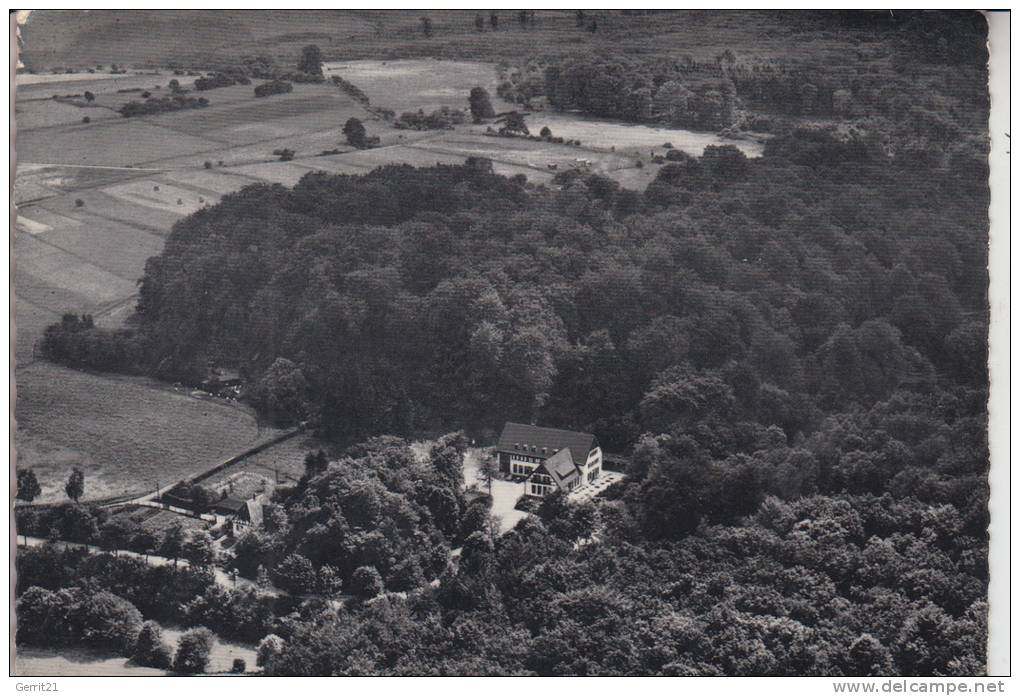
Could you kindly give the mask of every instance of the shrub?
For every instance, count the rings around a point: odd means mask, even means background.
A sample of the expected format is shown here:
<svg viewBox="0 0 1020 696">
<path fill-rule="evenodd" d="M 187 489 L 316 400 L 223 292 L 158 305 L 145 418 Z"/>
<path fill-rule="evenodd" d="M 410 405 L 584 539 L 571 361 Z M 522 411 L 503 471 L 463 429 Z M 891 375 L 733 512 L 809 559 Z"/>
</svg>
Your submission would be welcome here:
<svg viewBox="0 0 1020 696">
<path fill-rule="evenodd" d="M 207 160 L 203 164 L 204 168 L 207 169 L 211 169 L 213 166 L 212 162 Z"/>
<path fill-rule="evenodd" d="M 316 577 L 315 570 L 309 559 L 299 554 L 290 554 L 275 568 L 275 580 L 277 585 L 289 593 L 299 595 L 314 592 L 316 588 Z"/>
<path fill-rule="evenodd" d="M 198 98 L 185 96 L 181 92 L 177 92 L 174 96 L 170 96 L 158 98 L 154 97 L 147 99 L 143 102 L 133 101 L 126 104 L 119 109 L 119 113 L 124 117 L 144 116 L 196 108 L 203 108 L 209 105 L 209 101 L 203 97 Z"/>
<path fill-rule="evenodd" d="M 75 202 L 75 206 L 78 207 L 83 207 L 85 202 L 81 199 L 76 199 Z"/>
<path fill-rule="evenodd" d="M 161 626 L 153 621 L 147 621 L 142 626 L 137 638 L 132 660 L 139 665 L 154 667 L 161 669 L 170 669 L 172 662 L 172 656 L 170 648 L 163 642 Z"/>
<path fill-rule="evenodd" d="M 235 658 L 232 663 L 231 672 L 234 673 L 244 673 L 246 670 L 246 663 L 244 659 L 239 658 Z"/>
<path fill-rule="evenodd" d="M 348 143 L 352 146 L 360 149 L 365 148 L 367 144 L 366 135 L 366 130 L 362 122 L 355 117 L 351 117 L 345 124 L 342 131 L 345 136 Z"/>
<path fill-rule="evenodd" d="M 90 117 L 86 116 L 84 118 L 83 116 L 82 122 L 83 124 L 87 124 L 91 122 L 91 121 Z"/>
<path fill-rule="evenodd" d="M 209 660 L 209 655 L 214 644 L 215 639 L 210 629 L 199 627 L 188 631 L 180 637 L 173 665 L 174 671 L 186 674 L 199 674 L 205 671 Z"/>
<path fill-rule="evenodd" d="M 95 592 L 83 591 L 80 601 L 72 607 L 68 621 L 80 635 L 83 642 L 97 646 L 113 649 L 126 656 L 130 655 L 133 651 L 142 622 L 141 614 L 135 606 L 128 601 L 106 591 Z"/>
<path fill-rule="evenodd" d="M 293 85 L 289 82 L 278 80 L 273 80 L 254 87 L 254 96 L 260 98 L 278 94 L 284 94 L 293 91 Z"/>
<path fill-rule="evenodd" d="M 280 637 L 274 634 L 267 634 L 259 643 L 257 649 L 257 666 L 262 667 L 267 674 L 272 674 L 272 662 L 283 650 L 285 646 L 285 641 Z"/>
</svg>

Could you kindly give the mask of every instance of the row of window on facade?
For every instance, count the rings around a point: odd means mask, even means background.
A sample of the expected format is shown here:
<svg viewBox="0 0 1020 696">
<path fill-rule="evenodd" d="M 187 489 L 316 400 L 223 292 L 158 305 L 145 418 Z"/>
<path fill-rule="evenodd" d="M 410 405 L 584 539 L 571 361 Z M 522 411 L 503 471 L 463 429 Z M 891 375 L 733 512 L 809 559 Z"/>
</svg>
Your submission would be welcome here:
<svg viewBox="0 0 1020 696">
<path fill-rule="evenodd" d="M 535 468 L 535 466 L 529 466 L 512 461 L 511 462 L 511 473 L 515 475 L 530 475 Z"/>
<path fill-rule="evenodd" d="M 525 444 L 523 446 L 515 442 L 513 446 L 515 450 L 521 450 L 525 452 L 538 452 L 538 446 Z M 557 453 L 560 449 L 554 448 L 551 449 L 543 446 L 540 451 L 544 455 Z"/>
</svg>

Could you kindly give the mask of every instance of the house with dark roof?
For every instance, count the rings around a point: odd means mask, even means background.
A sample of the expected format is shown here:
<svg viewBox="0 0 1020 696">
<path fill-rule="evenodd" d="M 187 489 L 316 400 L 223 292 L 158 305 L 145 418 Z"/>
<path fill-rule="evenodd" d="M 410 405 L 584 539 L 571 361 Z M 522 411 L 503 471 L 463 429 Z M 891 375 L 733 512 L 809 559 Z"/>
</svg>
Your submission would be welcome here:
<svg viewBox="0 0 1020 696">
<path fill-rule="evenodd" d="M 578 486 L 595 480 L 602 472 L 602 450 L 593 434 L 507 422 L 504 427 L 496 448 L 500 471 L 525 480 L 525 494 L 541 497 L 557 490 L 568 492 Z"/>
<path fill-rule="evenodd" d="M 242 500 L 227 496 L 213 505 L 214 511 L 228 517 L 228 523 L 231 534 L 251 527 L 258 528 L 262 526 L 263 518 L 263 505 L 258 499 Z"/>
</svg>

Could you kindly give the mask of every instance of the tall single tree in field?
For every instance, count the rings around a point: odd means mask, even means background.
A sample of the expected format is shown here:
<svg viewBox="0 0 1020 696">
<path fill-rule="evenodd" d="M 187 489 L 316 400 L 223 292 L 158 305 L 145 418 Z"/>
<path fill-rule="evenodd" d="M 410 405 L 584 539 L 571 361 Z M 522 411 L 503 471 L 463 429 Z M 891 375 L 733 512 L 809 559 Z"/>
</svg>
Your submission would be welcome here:
<svg viewBox="0 0 1020 696">
<path fill-rule="evenodd" d="M 317 45 L 309 45 L 302 48 L 302 53 L 297 66 L 298 71 L 313 75 L 323 75 L 322 64 L 322 56 L 321 51 Z"/>
<path fill-rule="evenodd" d="M 17 499 L 27 502 L 32 502 L 37 496 L 41 494 L 41 489 L 34 471 L 30 469 L 21 469 L 17 471 L 17 491 L 16 495 Z"/>
<path fill-rule="evenodd" d="M 489 93 L 483 87 L 477 86 L 471 89 L 469 97 L 469 102 L 471 114 L 475 123 L 481 123 L 483 119 L 494 117 L 495 113 L 491 102 Z"/>
<path fill-rule="evenodd" d="M 527 10 L 519 10 L 517 14 L 518 21 L 521 26 L 526 28 L 528 21 L 528 14 Z"/>
<path fill-rule="evenodd" d="M 489 20 L 491 28 L 495 31 L 498 30 L 499 19 L 499 15 L 494 12 L 490 14 Z"/>
<path fill-rule="evenodd" d="M 429 17 L 422 16 L 420 21 L 423 34 L 426 38 L 430 38 L 432 35 L 432 23 Z"/>
<path fill-rule="evenodd" d="M 65 492 L 70 499 L 77 503 L 84 493 L 84 474 L 78 467 L 74 467 L 65 486 Z"/>
<path fill-rule="evenodd" d="M 344 124 L 343 132 L 347 140 L 348 144 L 360 149 L 365 147 L 367 143 L 366 138 L 366 130 L 363 124 L 359 119 L 352 117 Z"/>
<path fill-rule="evenodd" d="M 485 24 L 484 16 L 480 13 L 477 13 L 475 19 L 475 25 L 476 31 L 480 32 L 484 32 Z"/>
</svg>

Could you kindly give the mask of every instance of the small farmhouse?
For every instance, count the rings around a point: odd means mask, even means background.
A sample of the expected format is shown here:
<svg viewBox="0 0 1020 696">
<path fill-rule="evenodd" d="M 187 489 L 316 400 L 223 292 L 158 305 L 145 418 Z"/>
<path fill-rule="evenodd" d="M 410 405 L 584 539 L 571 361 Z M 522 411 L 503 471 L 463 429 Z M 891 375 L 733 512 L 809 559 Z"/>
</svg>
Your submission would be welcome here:
<svg viewBox="0 0 1020 696">
<path fill-rule="evenodd" d="M 262 504 L 257 499 L 247 500 L 241 500 L 237 498 L 227 497 L 217 502 L 213 507 L 214 511 L 228 517 L 228 523 L 230 531 L 235 534 L 240 531 L 252 527 L 257 528 L 261 527 L 263 519 Z"/>
<path fill-rule="evenodd" d="M 596 438 L 592 434 L 507 422 L 496 446 L 500 470 L 513 476 L 525 477 L 525 494 L 540 497 L 557 490 L 568 492 L 580 485 L 594 481 L 602 472 L 602 451 Z"/>
</svg>

